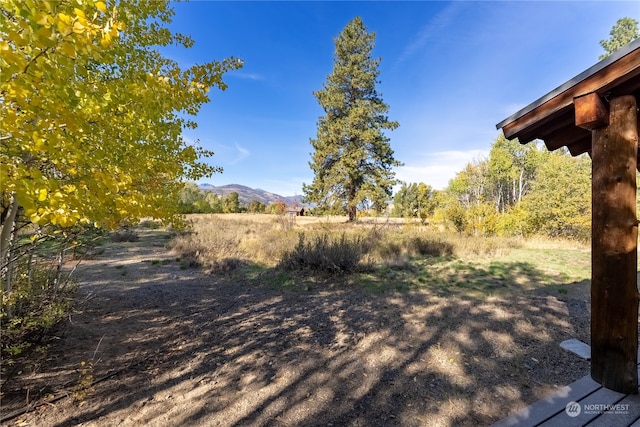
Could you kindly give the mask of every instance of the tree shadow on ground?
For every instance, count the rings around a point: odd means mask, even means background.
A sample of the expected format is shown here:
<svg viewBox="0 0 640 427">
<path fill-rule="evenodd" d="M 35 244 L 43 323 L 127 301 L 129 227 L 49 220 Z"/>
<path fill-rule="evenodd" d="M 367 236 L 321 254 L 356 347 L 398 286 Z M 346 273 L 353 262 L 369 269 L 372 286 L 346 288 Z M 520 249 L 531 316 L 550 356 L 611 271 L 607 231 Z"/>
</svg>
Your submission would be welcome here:
<svg viewBox="0 0 640 427">
<path fill-rule="evenodd" d="M 36 373 L 21 379 L 21 392 L 49 389 L 77 390 L 82 376 L 82 362 L 91 362 L 93 379 L 98 380 L 78 402 L 69 398 L 31 413 L 25 419 L 38 425 L 69 426 L 87 422 L 91 425 L 207 425 L 236 426 L 324 425 L 345 426 L 466 426 L 487 425 L 588 373 L 589 364 L 560 349 L 559 342 L 569 338 L 588 339 L 589 318 L 583 298 L 536 290 L 506 292 L 496 295 L 465 293 L 463 288 L 449 293 L 428 287 L 409 291 L 372 291 L 356 285 L 337 284 L 331 289 L 291 292 L 258 283 L 244 284 L 237 275 L 207 276 L 198 271 L 180 269 L 176 263 L 152 263 L 149 258 L 135 263 L 113 256 L 85 267 L 81 290 L 88 297 L 83 312 L 73 317 L 66 333 Z M 500 265 L 508 283 L 523 268 L 531 279 L 544 275 L 527 265 Z M 487 271 L 458 271 L 458 283 L 478 283 Z M 567 288 L 586 284 L 566 284 Z"/>
</svg>

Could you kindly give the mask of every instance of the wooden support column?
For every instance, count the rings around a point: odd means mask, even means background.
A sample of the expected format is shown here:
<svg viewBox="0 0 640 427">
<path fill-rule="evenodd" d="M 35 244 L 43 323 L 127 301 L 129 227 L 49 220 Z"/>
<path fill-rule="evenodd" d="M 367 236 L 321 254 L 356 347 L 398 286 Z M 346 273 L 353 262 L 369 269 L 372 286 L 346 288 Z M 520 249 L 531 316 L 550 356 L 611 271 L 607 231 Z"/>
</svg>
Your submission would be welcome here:
<svg viewBox="0 0 640 427">
<path fill-rule="evenodd" d="M 591 308 L 591 352 L 592 356 L 591 373 L 592 378 L 607 388 L 623 393 L 638 393 L 637 357 L 638 351 L 638 316 L 637 255 L 638 223 L 636 213 L 636 181 L 638 130 L 637 102 L 634 96 L 620 96 L 611 99 L 607 121 L 600 118 L 604 113 L 600 105 L 595 105 L 595 116 L 584 121 L 592 131 L 592 257 Z"/>
</svg>

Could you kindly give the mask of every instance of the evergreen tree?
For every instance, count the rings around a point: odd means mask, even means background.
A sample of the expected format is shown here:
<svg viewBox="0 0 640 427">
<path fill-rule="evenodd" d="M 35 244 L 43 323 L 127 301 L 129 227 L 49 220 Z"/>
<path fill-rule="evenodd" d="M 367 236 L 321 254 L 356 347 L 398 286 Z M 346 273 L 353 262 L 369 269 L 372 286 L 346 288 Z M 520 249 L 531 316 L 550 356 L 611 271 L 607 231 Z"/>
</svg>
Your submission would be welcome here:
<svg viewBox="0 0 640 427">
<path fill-rule="evenodd" d="M 628 44 L 636 38 L 640 37 L 640 33 L 638 29 L 638 22 L 632 18 L 626 17 L 618 20 L 611 30 L 609 40 L 600 40 L 600 45 L 605 49 L 606 53 L 602 54 L 599 58 L 601 60 L 607 57 L 617 50 Z"/>
<path fill-rule="evenodd" d="M 393 167 L 402 165 L 395 158 L 384 130 L 392 130 L 398 127 L 398 122 L 388 120 L 387 114 L 389 107 L 383 101 L 376 89 L 380 59 L 373 59 L 372 52 L 375 42 L 375 33 L 368 33 L 361 19 L 356 16 L 335 39 L 334 68 L 321 90 L 313 93 L 326 114 L 319 118 L 317 125 L 317 138 L 310 141 L 314 149 L 310 166 L 314 173 L 314 180 L 310 185 L 304 184 L 305 201 L 317 203 L 322 210 L 333 210 L 337 208 L 348 213 L 349 221 L 355 220 L 358 205 L 366 204 L 382 209 L 391 196 L 393 186 L 396 182 Z"/>
</svg>

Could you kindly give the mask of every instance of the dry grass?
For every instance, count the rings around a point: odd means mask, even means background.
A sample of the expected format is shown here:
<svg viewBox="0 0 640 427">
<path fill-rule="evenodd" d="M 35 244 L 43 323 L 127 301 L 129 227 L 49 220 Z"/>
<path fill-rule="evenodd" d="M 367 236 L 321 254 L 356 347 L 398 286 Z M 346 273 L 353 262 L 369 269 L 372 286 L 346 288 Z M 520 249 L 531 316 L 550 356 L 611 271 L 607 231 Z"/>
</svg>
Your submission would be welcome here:
<svg viewBox="0 0 640 427">
<path fill-rule="evenodd" d="M 417 257 L 471 257 L 502 256 L 521 245 L 520 241 L 511 238 L 466 236 L 450 232 L 441 232 L 434 228 L 396 218 L 366 218 L 354 224 L 348 224 L 345 217 L 305 217 L 289 218 L 281 216 L 261 214 L 202 214 L 187 216 L 192 227 L 190 232 L 180 235 L 172 241 L 171 248 L 183 258 L 197 264 L 216 270 L 221 266 L 234 265 L 253 264 L 272 268 L 280 264 L 292 265 L 289 258 L 294 255 L 306 254 L 314 259 L 302 260 L 302 264 L 318 264 L 315 259 L 322 255 L 323 248 L 340 248 L 340 253 L 349 258 L 358 258 L 361 266 L 372 267 L 405 265 Z M 305 235 L 306 249 L 301 251 L 300 234 Z M 350 245 L 338 245 L 340 239 Z M 329 256 L 336 255 L 334 250 Z"/>
<path fill-rule="evenodd" d="M 533 290 L 549 286 L 554 293 L 565 294 L 570 284 L 587 280 L 590 276 L 590 253 L 588 247 L 578 242 L 534 239 L 526 240 L 513 238 L 469 236 L 395 219 L 367 218 L 354 224 L 348 224 L 345 217 L 297 217 L 291 222 L 282 217 L 264 214 L 212 214 L 188 216 L 193 226 L 191 232 L 174 238 L 172 248 L 185 264 L 202 266 L 211 273 L 226 272 L 242 268 L 243 280 L 268 281 L 272 286 L 296 289 L 310 289 L 317 286 L 330 287 L 340 284 L 363 286 L 376 291 L 421 289 L 428 288 L 442 295 L 460 294 L 485 298 L 494 295 Z M 339 280 L 330 276 L 348 276 Z"/>
</svg>

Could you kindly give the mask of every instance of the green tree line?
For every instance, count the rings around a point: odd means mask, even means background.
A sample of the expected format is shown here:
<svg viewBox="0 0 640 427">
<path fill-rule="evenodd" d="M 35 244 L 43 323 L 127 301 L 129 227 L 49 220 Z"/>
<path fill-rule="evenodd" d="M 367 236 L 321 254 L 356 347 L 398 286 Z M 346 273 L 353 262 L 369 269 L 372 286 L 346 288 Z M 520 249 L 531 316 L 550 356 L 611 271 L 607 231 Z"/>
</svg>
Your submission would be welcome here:
<svg viewBox="0 0 640 427">
<path fill-rule="evenodd" d="M 194 182 L 186 182 L 179 193 L 178 209 L 180 213 L 184 214 L 199 213 L 239 213 L 243 212 L 254 213 L 260 213 L 283 214 L 287 208 L 286 204 L 282 201 L 277 201 L 267 205 L 257 200 L 253 200 L 247 204 L 240 201 L 238 192 L 232 192 L 225 196 L 221 196 L 209 191 L 202 191 Z"/>
<path fill-rule="evenodd" d="M 426 184 L 403 184 L 394 197 L 393 215 L 442 223 L 462 232 L 475 235 L 515 235 L 524 236 L 535 234 L 562 237 L 586 239 L 590 234 L 591 184 L 591 162 L 587 156 L 573 157 L 565 150 L 549 152 L 542 146 L 532 143 L 522 145 L 516 140 L 510 141 L 501 135 L 494 141 L 488 157 L 471 162 L 451 180 L 444 190 L 436 191 Z"/>
</svg>

